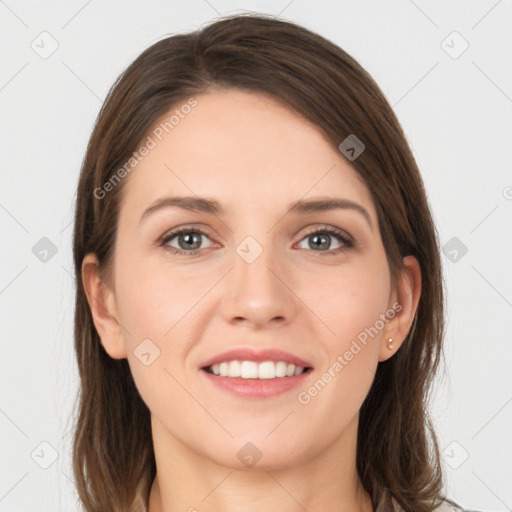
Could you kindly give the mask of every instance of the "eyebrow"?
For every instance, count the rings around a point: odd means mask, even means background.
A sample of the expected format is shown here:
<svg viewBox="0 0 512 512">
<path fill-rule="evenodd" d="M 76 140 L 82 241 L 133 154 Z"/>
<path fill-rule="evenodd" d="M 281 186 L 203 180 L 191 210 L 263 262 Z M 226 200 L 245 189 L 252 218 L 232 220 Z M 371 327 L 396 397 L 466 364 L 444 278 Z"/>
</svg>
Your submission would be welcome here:
<svg viewBox="0 0 512 512">
<path fill-rule="evenodd" d="M 167 197 L 159 199 L 146 209 L 141 217 L 140 222 L 152 213 L 165 208 L 174 207 L 178 207 L 189 211 L 207 213 L 217 215 L 223 215 L 225 211 L 218 201 L 213 199 L 190 196 L 178 196 L 174 197 Z M 373 224 L 369 211 L 359 204 L 349 200 L 340 198 L 323 199 L 299 200 L 290 206 L 287 213 L 297 214 L 301 214 L 339 209 L 351 209 L 361 214 L 366 220 L 373 231 Z"/>
</svg>

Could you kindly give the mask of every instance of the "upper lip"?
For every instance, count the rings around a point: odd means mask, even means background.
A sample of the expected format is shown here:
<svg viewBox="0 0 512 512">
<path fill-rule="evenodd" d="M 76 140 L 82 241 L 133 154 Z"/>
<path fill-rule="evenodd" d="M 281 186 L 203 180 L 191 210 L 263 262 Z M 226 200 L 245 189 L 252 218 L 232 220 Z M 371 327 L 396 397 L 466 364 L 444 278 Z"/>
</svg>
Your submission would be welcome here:
<svg viewBox="0 0 512 512">
<path fill-rule="evenodd" d="M 246 347 L 242 347 L 238 348 L 235 348 L 217 355 L 201 363 L 200 367 L 203 368 L 224 362 L 236 360 L 241 361 L 251 361 L 258 362 L 271 361 L 278 362 L 280 361 L 297 366 L 305 367 L 312 367 L 311 363 L 301 358 L 283 350 L 275 349 L 260 349 L 258 350 Z"/>
</svg>

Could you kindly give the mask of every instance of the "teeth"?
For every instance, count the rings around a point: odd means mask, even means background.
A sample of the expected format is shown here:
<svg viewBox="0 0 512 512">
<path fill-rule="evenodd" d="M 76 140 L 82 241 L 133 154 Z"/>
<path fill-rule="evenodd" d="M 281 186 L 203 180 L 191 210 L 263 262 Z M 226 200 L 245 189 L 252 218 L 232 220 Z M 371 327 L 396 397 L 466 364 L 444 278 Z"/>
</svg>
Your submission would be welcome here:
<svg viewBox="0 0 512 512">
<path fill-rule="evenodd" d="M 240 376 L 241 370 L 241 366 L 239 361 L 231 361 L 228 365 L 227 376 L 232 377 L 236 377 Z"/>
<path fill-rule="evenodd" d="M 242 361 L 241 365 L 240 366 L 240 377 L 245 378 L 258 378 L 258 365 L 256 362 L 250 361 Z"/>
<path fill-rule="evenodd" d="M 287 364 L 283 362 L 277 362 L 275 366 L 275 376 L 278 377 L 284 377 L 286 376 L 286 372 Z"/>
<path fill-rule="evenodd" d="M 303 373 L 306 368 L 280 361 L 279 362 L 267 361 L 259 363 L 252 361 L 243 361 L 233 360 L 235 361 L 223 362 L 219 364 L 215 364 L 210 367 L 213 374 L 224 377 L 239 377 L 247 379 L 271 379 L 275 378 L 297 376 Z"/>
<path fill-rule="evenodd" d="M 302 367 L 295 367 L 294 374 L 296 376 L 301 374 L 302 372 L 303 374 L 304 368 Z"/>
</svg>

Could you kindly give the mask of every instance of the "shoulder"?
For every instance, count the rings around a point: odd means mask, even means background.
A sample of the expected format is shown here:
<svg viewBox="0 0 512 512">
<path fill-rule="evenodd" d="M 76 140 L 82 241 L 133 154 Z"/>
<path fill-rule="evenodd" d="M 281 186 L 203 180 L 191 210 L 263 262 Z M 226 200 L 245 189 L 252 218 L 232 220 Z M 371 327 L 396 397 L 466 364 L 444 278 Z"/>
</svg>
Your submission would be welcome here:
<svg viewBox="0 0 512 512">
<path fill-rule="evenodd" d="M 476 511 L 470 511 L 461 507 L 461 506 L 454 502 L 450 500 L 447 500 L 438 508 L 433 512 L 478 512 Z"/>
<path fill-rule="evenodd" d="M 445 500 L 440 506 L 436 508 L 433 512 L 477 512 L 475 511 L 467 511 L 461 507 L 456 503 L 450 500 Z M 392 505 L 389 509 L 398 512 L 404 512 L 394 497 L 389 497 Z M 381 508 L 377 507 L 376 512 L 380 512 Z M 383 511 L 388 509 L 384 505 Z"/>
<path fill-rule="evenodd" d="M 435 509 L 434 512 L 465 512 L 465 509 L 461 508 L 460 506 L 453 502 L 449 502 L 445 501 L 442 505 Z"/>
</svg>

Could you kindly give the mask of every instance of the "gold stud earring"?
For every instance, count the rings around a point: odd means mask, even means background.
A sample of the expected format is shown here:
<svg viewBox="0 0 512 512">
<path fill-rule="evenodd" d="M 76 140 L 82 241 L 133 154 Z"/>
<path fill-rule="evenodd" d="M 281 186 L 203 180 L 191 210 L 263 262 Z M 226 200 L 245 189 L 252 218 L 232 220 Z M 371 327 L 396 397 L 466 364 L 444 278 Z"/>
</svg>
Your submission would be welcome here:
<svg viewBox="0 0 512 512">
<path fill-rule="evenodd" d="M 394 339 L 390 338 L 388 340 L 388 347 L 391 351 L 394 347 L 393 344 L 393 340 Z"/>
</svg>

